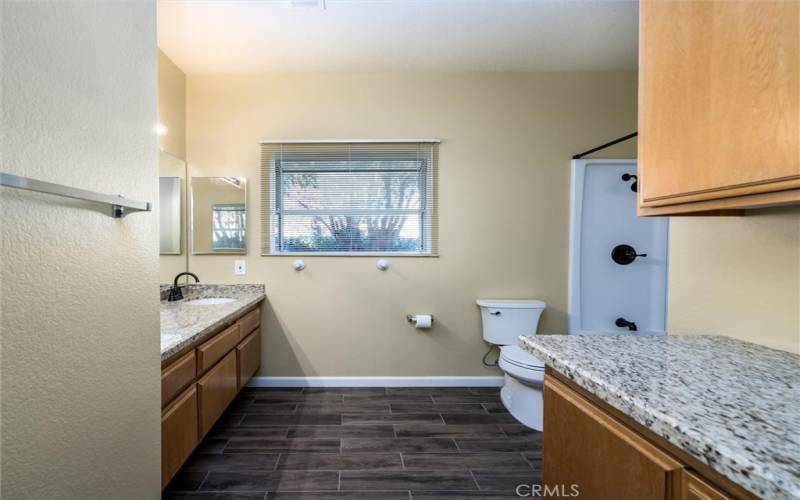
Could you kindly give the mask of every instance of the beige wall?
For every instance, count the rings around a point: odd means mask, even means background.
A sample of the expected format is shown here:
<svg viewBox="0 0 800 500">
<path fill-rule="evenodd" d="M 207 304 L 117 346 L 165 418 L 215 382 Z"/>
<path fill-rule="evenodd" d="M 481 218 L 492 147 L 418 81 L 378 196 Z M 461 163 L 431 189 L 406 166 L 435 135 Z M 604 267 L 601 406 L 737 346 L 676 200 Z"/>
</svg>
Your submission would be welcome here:
<svg viewBox="0 0 800 500">
<path fill-rule="evenodd" d="M 185 159 L 186 155 L 185 136 L 185 118 L 186 100 L 185 96 L 186 76 L 159 48 L 158 53 L 158 120 L 168 128 L 168 133 L 159 138 L 159 147 L 163 150 L 178 158 Z"/>
<path fill-rule="evenodd" d="M 139 213 L 117 220 L 88 203 L 4 188 L 0 192 L 1 255 L 0 260 L 0 329 L 2 333 L 2 497 L 10 499 L 158 499 L 160 482 L 160 394 L 157 220 L 154 213 Z M 153 201 L 156 197 L 157 142 L 152 130 L 156 119 L 155 3 L 151 2 L 2 2 L 2 78 L 3 98 L 2 171 L 108 193 L 121 193 L 134 199 Z"/>
<path fill-rule="evenodd" d="M 636 72 L 522 74 L 327 74 L 255 76 L 187 76 L 187 155 L 191 176 L 245 176 L 250 179 L 249 192 L 247 276 L 233 276 L 234 256 L 190 256 L 190 267 L 204 282 L 265 282 L 269 303 L 265 308 L 262 376 L 495 375 L 480 364 L 486 345 L 482 342 L 479 312 L 474 301 L 480 297 L 536 297 L 549 303 L 540 326 L 543 332 L 564 332 L 566 325 L 570 155 L 636 130 Z M 291 268 L 292 257 L 261 257 L 258 245 L 262 228 L 259 213 L 259 139 L 362 138 L 412 138 L 435 137 L 443 139 L 440 150 L 440 258 L 392 258 L 388 272 L 376 271 L 374 258 L 306 257 L 307 269 L 298 273 Z M 405 313 L 433 313 L 437 319 L 434 329 L 418 333 L 404 321 Z M 633 143 L 606 152 L 607 156 L 632 157 Z"/>
<path fill-rule="evenodd" d="M 676 217 L 671 220 L 670 256 L 669 329 L 672 334 L 723 334 L 793 352 L 800 352 L 800 207 L 748 211 L 745 217 Z"/>
</svg>

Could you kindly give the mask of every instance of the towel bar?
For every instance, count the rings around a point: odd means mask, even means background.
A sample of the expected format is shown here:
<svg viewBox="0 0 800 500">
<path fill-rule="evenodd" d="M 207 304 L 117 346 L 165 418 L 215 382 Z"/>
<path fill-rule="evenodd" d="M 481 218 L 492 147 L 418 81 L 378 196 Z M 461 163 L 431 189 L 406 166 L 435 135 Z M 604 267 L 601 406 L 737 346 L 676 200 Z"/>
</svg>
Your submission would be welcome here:
<svg viewBox="0 0 800 500">
<path fill-rule="evenodd" d="M 151 203 L 127 199 L 120 195 L 110 195 L 38 180 L 0 172 L 0 186 L 15 188 L 60 196 L 110 205 L 110 216 L 114 218 L 121 218 L 129 213 L 143 211 L 151 211 Z"/>
</svg>

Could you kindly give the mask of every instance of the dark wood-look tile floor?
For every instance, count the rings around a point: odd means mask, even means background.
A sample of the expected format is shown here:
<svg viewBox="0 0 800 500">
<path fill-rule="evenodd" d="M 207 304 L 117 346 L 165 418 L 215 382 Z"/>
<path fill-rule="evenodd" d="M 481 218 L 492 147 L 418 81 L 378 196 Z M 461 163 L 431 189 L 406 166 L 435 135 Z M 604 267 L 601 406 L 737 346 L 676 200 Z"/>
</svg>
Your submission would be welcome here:
<svg viewBox="0 0 800 500">
<path fill-rule="evenodd" d="M 515 492 L 517 485 L 538 483 L 541 478 L 541 434 L 518 424 L 499 401 L 499 389 L 475 388 L 320 388 L 274 389 L 245 388 L 230 406 L 166 489 L 163 499 L 230 500 L 324 499 L 328 498 L 432 500 L 518 498 Z"/>
</svg>

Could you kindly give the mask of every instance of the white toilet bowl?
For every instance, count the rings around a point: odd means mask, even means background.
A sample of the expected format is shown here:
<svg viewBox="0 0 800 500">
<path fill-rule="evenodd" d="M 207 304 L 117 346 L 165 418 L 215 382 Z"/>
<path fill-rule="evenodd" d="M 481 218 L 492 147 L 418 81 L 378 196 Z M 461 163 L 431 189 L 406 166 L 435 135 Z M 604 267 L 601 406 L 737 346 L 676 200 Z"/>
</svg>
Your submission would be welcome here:
<svg viewBox="0 0 800 500">
<path fill-rule="evenodd" d="M 543 398 L 544 364 L 517 346 L 513 345 L 501 346 L 501 354 L 499 360 L 499 366 L 504 372 L 504 384 L 501 390 L 501 400 L 508 411 L 522 424 L 539 431 L 543 430 Z"/>
<path fill-rule="evenodd" d="M 536 300 L 496 300 L 483 299 L 476 301 L 481 309 L 483 325 L 483 338 L 488 342 L 502 347 L 497 365 L 504 371 L 504 385 L 501 391 L 501 400 L 509 412 L 522 424 L 539 431 L 543 430 L 543 401 L 542 394 L 544 375 L 544 364 L 517 345 L 519 336 L 536 334 L 541 313 L 546 307 L 544 302 Z"/>
</svg>

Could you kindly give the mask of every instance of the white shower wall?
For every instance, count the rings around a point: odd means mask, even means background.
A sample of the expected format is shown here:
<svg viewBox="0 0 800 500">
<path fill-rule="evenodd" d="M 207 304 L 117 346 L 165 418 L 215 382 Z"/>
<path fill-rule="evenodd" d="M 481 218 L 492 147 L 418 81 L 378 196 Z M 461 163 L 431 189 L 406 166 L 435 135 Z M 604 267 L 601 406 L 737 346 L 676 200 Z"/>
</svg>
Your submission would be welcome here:
<svg viewBox="0 0 800 500">
<path fill-rule="evenodd" d="M 636 217 L 636 193 L 631 190 L 632 180 L 622 181 L 622 174 L 636 174 L 636 160 L 574 160 L 572 167 L 572 193 L 570 278 L 569 334 L 628 333 L 628 329 L 617 327 L 614 320 L 621 317 L 636 323 L 640 334 L 664 334 L 666 329 L 668 217 Z M 620 244 L 628 244 L 647 257 L 638 257 L 628 265 L 616 264 L 611 257 L 612 248 Z"/>
</svg>

